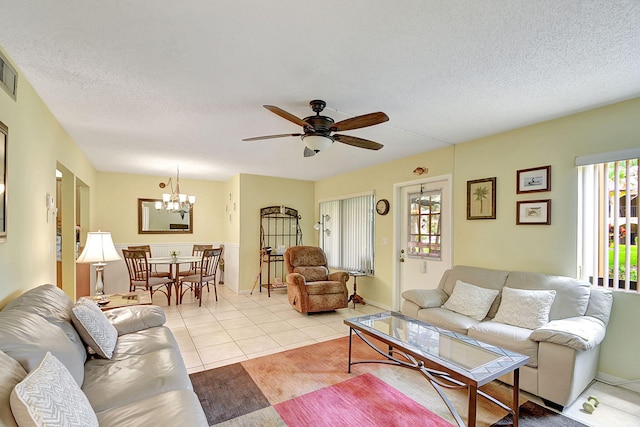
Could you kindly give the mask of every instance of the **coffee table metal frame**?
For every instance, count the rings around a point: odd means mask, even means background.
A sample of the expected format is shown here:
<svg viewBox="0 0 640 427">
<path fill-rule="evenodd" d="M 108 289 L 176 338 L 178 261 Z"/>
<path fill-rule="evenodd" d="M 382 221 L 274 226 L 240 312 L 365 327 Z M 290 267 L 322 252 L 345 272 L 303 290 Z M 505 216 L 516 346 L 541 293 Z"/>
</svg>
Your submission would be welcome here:
<svg viewBox="0 0 640 427">
<path fill-rule="evenodd" d="M 376 314 L 347 319 L 343 322 L 350 327 L 348 373 L 353 365 L 363 363 L 382 363 L 400 366 L 416 370 L 422 373 L 438 393 L 460 427 L 465 425 L 460 416 L 445 393 L 443 389 L 468 388 L 468 410 L 467 425 L 475 427 L 478 394 L 504 409 L 513 415 L 513 426 L 518 427 L 519 407 L 519 368 L 529 362 L 529 357 L 521 354 L 475 340 L 464 335 L 453 332 L 404 315 L 396 312 L 385 312 Z M 408 326 L 421 330 L 432 337 L 437 337 L 435 344 L 440 345 L 441 339 L 482 356 L 485 360 L 476 366 L 466 367 L 445 356 L 436 354 L 432 351 L 426 351 L 419 346 L 426 343 L 415 342 L 411 343 L 402 337 L 400 326 Z M 509 372 L 513 372 L 513 394 L 511 407 L 477 389 L 482 386 Z M 353 332 L 368 345 L 387 360 L 372 360 L 352 361 L 352 342 Z M 391 334 L 383 332 L 369 325 L 377 321 L 388 322 Z M 387 351 L 383 351 L 365 337 L 372 337 L 388 345 Z M 434 342 L 428 343 L 433 347 Z"/>
</svg>

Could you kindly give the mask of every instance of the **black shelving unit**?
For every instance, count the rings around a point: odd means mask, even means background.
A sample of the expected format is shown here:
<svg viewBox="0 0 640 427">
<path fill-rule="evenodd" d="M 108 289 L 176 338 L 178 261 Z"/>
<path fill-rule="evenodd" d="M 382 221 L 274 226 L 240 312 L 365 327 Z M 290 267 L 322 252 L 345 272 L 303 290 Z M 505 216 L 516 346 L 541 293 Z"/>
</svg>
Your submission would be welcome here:
<svg viewBox="0 0 640 427">
<path fill-rule="evenodd" d="M 283 254 L 287 247 L 302 245 L 302 234 L 299 222 L 300 216 L 297 210 L 286 206 L 272 206 L 261 208 L 260 213 L 260 293 L 265 286 L 270 296 L 271 288 L 285 287 L 284 280 L 286 273 Z"/>
</svg>

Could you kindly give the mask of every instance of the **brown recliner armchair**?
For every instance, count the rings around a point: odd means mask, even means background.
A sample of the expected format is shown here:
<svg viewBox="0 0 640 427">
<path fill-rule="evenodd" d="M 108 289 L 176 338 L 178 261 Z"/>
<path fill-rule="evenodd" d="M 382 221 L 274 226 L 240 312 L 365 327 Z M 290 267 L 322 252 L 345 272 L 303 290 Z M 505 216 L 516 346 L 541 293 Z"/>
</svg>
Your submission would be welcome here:
<svg viewBox="0 0 640 427">
<path fill-rule="evenodd" d="M 286 277 L 288 298 L 291 305 L 301 313 L 306 313 L 328 311 L 347 307 L 348 301 L 348 290 L 346 285 L 349 275 L 345 272 L 338 272 L 330 273 L 325 254 L 321 248 L 310 246 L 292 246 L 285 251 L 284 262 L 288 273 Z"/>
</svg>

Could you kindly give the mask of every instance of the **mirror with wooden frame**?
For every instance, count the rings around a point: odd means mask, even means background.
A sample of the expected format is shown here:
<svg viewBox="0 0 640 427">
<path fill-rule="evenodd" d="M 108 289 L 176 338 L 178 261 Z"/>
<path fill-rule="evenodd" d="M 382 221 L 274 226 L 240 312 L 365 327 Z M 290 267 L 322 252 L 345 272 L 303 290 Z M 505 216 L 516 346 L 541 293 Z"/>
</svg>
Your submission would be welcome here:
<svg viewBox="0 0 640 427">
<path fill-rule="evenodd" d="M 191 206 L 188 212 L 186 210 L 176 211 L 168 211 L 164 209 L 158 209 L 162 202 L 162 199 L 144 199 L 140 198 L 138 201 L 138 234 L 193 234 L 193 206 Z"/>
</svg>

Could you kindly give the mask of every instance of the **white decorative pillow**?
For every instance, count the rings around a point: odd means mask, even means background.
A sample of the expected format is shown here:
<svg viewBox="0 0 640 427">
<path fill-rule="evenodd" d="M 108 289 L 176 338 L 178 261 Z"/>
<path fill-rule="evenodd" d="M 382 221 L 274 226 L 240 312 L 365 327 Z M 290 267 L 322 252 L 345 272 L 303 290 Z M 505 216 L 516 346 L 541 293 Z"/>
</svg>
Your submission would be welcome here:
<svg viewBox="0 0 640 427">
<path fill-rule="evenodd" d="M 11 410 L 19 426 L 48 427 L 68 426 L 72 427 L 99 426 L 97 418 L 87 398 L 69 372 L 59 360 L 48 351 L 40 364 L 19 383 L 14 387 L 10 397 Z"/>
<path fill-rule="evenodd" d="M 468 316 L 476 320 L 481 321 L 485 318 L 493 302 L 499 293 L 499 290 L 484 288 L 467 283 L 458 279 L 451 295 L 447 300 L 442 307 L 451 311 Z"/>
<path fill-rule="evenodd" d="M 72 321 L 78 332 L 87 345 L 102 357 L 111 359 L 117 341 L 118 333 L 114 326 L 110 323 L 105 315 L 97 305 L 92 301 L 83 297 L 72 309 Z"/>
<path fill-rule="evenodd" d="M 556 294 L 556 290 L 527 290 L 504 287 L 502 291 L 502 299 L 496 315 L 493 320 L 498 322 L 529 329 L 535 329 L 549 323 L 549 313 Z"/>
</svg>

